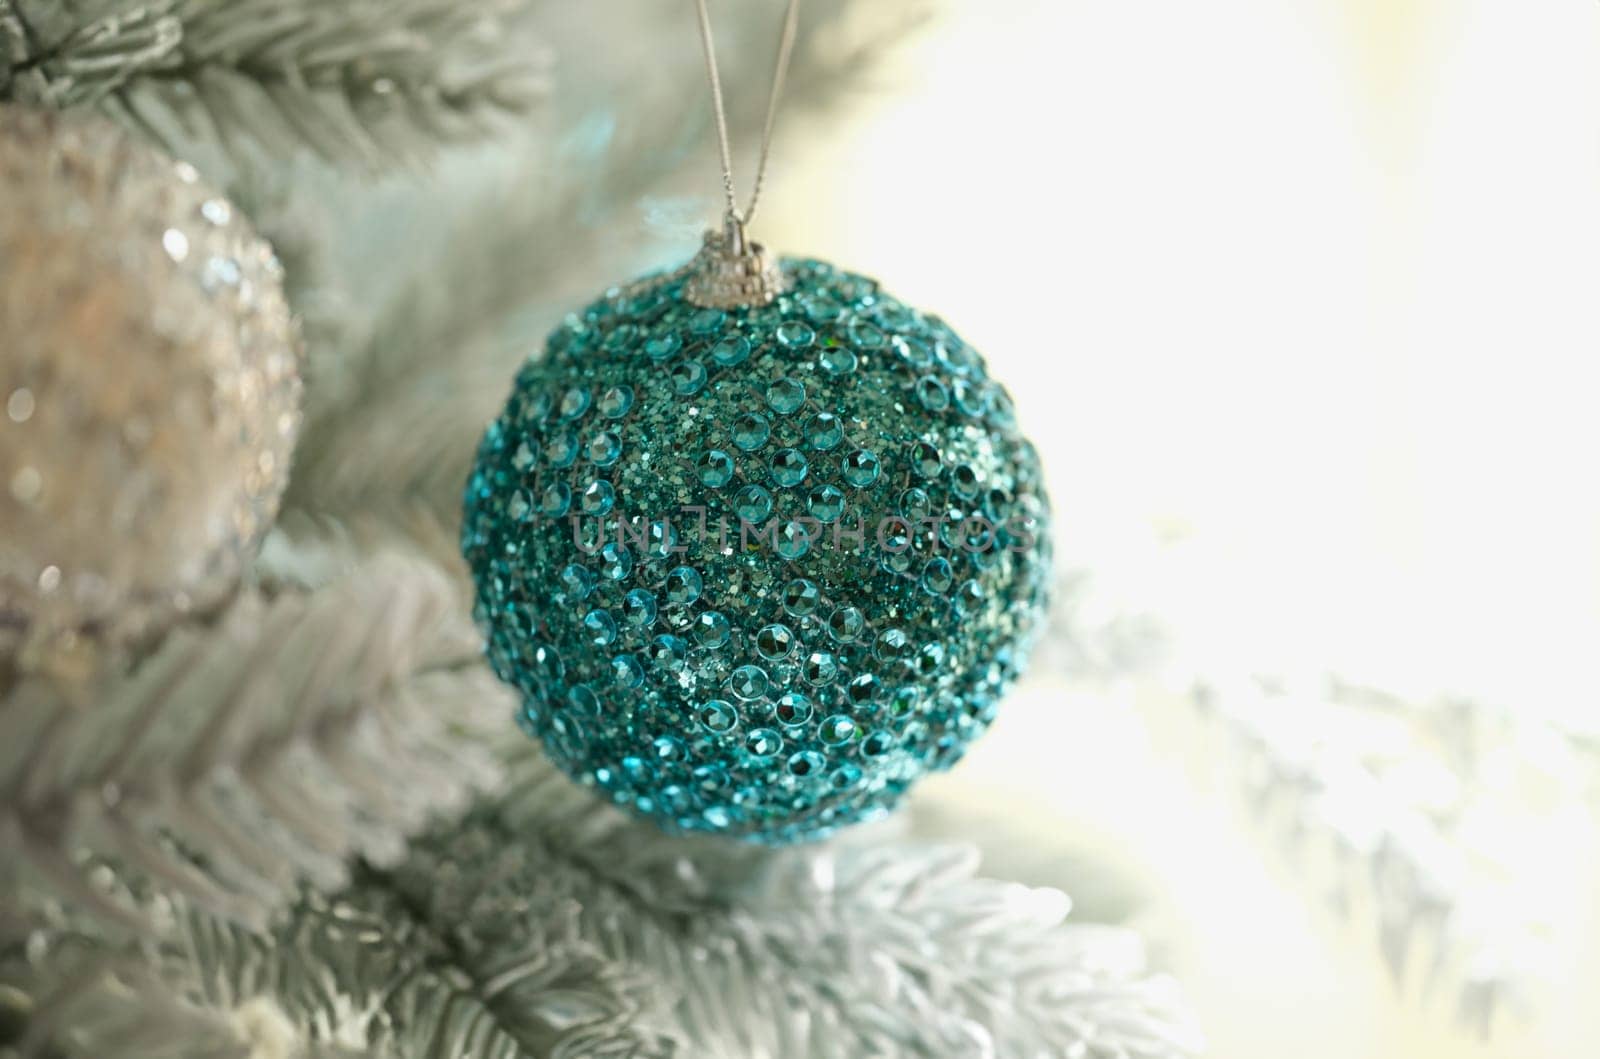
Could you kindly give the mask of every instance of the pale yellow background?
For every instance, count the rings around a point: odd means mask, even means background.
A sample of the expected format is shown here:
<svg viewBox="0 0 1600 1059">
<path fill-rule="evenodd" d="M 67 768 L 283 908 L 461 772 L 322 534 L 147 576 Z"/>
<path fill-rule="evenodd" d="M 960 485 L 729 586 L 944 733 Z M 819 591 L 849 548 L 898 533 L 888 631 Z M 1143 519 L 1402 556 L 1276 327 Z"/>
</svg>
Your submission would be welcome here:
<svg viewBox="0 0 1600 1059">
<path fill-rule="evenodd" d="M 1600 338 L 1600 5 L 1590 0 L 975 0 L 949 10 L 868 87 L 851 127 L 792 119 L 782 129 L 760 236 L 785 251 L 814 253 L 878 276 L 909 302 L 938 309 L 987 354 L 1046 457 L 1066 561 L 1100 571 L 1114 596 L 1174 617 L 1197 666 L 1343 670 L 1410 694 L 1458 690 L 1595 731 L 1600 710 L 1600 422 L 1595 364 Z M 1317 878 L 1275 861 L 1230 794 L 1205 778 L 1215 748 L 1158 687 L 1062 690 L 1038 681 L 1020 693 L 970 760 L 927 792 L 918 810 L 983 834 L 994 868 L 1073 890 L 1081 874 L 1095 908 L 1124 907 L 1193 997 L 1216 1055 L 1229 1059 L 1500 1056 L 1572 1059 L 1600 1055 L 1600 945 L 1589 834 L 1525 845 L 1519 870 L 1555 894 L 1559 959 L 1531 1014 L 1479 1045 L 1454 1025 L 1448 993 L 1427 1000 L 1389 982 L 1360 908 L 1343 925 L 1325 908 Z"/>
</svg>

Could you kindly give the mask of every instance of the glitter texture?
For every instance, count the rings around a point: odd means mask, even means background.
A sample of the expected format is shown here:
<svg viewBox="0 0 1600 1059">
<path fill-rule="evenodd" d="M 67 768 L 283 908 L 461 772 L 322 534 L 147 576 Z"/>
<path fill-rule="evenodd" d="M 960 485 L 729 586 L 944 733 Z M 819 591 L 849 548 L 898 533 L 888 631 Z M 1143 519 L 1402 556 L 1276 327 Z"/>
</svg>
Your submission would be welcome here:
<svg viewBox="0 0 1600 1059">
<path fill-rule="evenodd" d="M 670 830 L 713 832 L 776 843 L 809 838 L 888 811 L 919 776 L 952 765 L 992 720 L 1000 696 L 1018 674 L 1041 619 L 1049 577 L 1048 507 L 1034 447 L 1017 431 L 1006 391 L 987 378 L 982 358 L 939 319 L 904 306 L 870 280 L 815 261 L 784 261 L 788 290 L 769 305 L 746 309 L 700 309 L 685 302 L 680 278 L 613 291 L 563 322 L 519 374 L 504 412 L 487 428 L 466 493 L 462 546 L 476 579 L 476 609 L 494 671 L 523 694 L 518 721 L 567 773 Z M 533 501 L 552 492 L 561 500 L 605 496 L 605 504 L 576 503 L 564 518 L 542 517 Z"/>
<path fill-rule="evenodd" d="M 90 676 L 111 651 L 154 639 L 181 613 L 211 608 L 229 593 L 278 510 L 301 417 L 298 339 L 282 289 L 282 271 L 268 244 L 193 171 L 99 119 L 9 106 L 0 108 L 0 245 L 0 400 L 10 412 L 0 423 L 0 674 L 40 668 L 60 676 Z"/>
</svg>

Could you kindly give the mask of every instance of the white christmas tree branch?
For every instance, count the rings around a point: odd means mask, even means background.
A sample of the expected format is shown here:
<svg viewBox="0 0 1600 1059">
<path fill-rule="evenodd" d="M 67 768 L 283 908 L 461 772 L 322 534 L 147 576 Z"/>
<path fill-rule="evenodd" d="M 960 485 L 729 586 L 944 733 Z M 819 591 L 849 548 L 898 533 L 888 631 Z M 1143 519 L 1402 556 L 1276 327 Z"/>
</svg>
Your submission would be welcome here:
<svg viewBox="0 0 1600 1059">
<path fill-rule="evenodd" d="M 156 945 L 108 951 L 105 941 L 58 933 L 32 953 L 25 968 L 0 966 L 0 974 L 19 982 L 24 1048 L 85 1059 L 236 1055 L 246 1057 L 378 1056 L 399 1059 L 522 1059 L 537 1056 L 663 1056 L 675 1054 L 666 1036 L 651 1024 L 667 1021 L 643 977 L 607 959 L 578 936 L 572 907 L 523 900 L 517 938 L 523 947 L 492 962 L 473 962 L 450 939 L 417 920 L 400 897 L 380 886 L 360 884 L 330 899 L 309 891 L 271 932 L 253 932 L 174 901 L 171 926 Z"/>
<path fill-rule="evenodd" d="M 474 933 L 461 944 L 492 960 L 501 945 L 517 947 L 519 897 L 543 904 L 575 903 L 581 935 L 613 960 L 646 973 L 656 988 L 677 996 L 671 1012 L 679 1033 L 707 1056 L 809 1056 L 1078 1054 L 1087 1057 L 1165 1057 L 1191 1054 L 1201 1046 L 1167 982 L 1146 977 L 1137 937 L 1121 930 L 1063 924 L 1069 904 L 1063 894 L 975 877 L 976 855 L 964 848 L 910 843 L 881 833 L 785 852 L 670 837 L 597 803 L 563 779 L 533 750 L 518 754 L 506 794 L 450 833 L 425 840 L 390 876 L 396 888 L 420 906 L 426 922 L 463 925 Z"/>
<path fill-rule="evenodd" d="M 506 745 L 508 772 L 498 794 L 482 799 L 465 818 L 424 833 L 390 867 L 364 866 L 337 895 L 306 890 L 269 929 L 251 929 L 170 895 L 144 904 L 165 910 L 166 927 L 151 945 L 129 946 L 71 926 L 40 932 L 25 965 L 0 968 L 30 1002 L 27 1033 L 69 1056 L 98 1056 L 95 1046 L 129 1033 L 247 1043 L 208 1054 L 283 1055 L 363 1054 L 420 1057 L 646 1056 L 679 1054 L 718 1057 L 1081 1055 L 1089 1059 L 1164 1059 L 1198 1053 L 1200 1040 L 1167 981 L 1147 976 L 1137 938 L 1126 931 L 1063 923 L 1069 904 L 1061 893 L 977 878 L 970 850 L 902 841 L 883 829 L 813 847 L 784 850 L 672 837 L 623 815 L 560 775 L 533 745 L 517 738 Z"/>
<path fill-rule="evenodd" d="M 25 981 L 30 991 L 14 993 L 27 1001 L 10 1014 L 19 1035 L 6 1041 L 15 1054 L 130 1059 L 354 1059 L 374 1053 L 333 1043 L 312 1043 L 268 995 L 255 995 L 233 1007 L 204 1001 L 200 984 L 172 982 L 138 953 L 107 954 L 96 948 L 84 948 L 74 939 L 58 939 L 53 949 L 37 956 Z"/>
<path fill-rule="evenodd" d="M 476 662 L 476 638 L 459 610 L 452 582 L 431 563 L 381 552 L 319 586 L 315 580 L 338 556 L 314 552 L 278 555 L 279 571 L 244 593 L 211 624 L 179 629 L 128 675 L 109 678 L 82 706 L 63 701 L 46 682 L 23 682 L 0 706 L 1 859 L 7 864 L 9 916 L 54 896 L 75 896 L 71 904 L 132 925 L 149 925 L 149 911 L 125 888 L 95 885 L 101 861 L 123 865 L 164 892 L 176 892 L 224 917 L 259 925 L 303 877 L 325 887 L 341 884 L 353 853 L 392 858 L 408 833 L 496 775 L 495 763 L 461 731 L 505 710 L 504 692 L 485 678 Z"/>
<path fill-rule="evenodd" d="M 0 42 L 10 39 L 10 59 L 0 70 L 0 97 L 55 106 L 98 104 L 171 146 L 183 141 L 218 141 L 240 155 L 256 149 L 269 159 L 302 144 L 331 160 L 374 168 L 418 157 L 428 144 L 479 137 L 495 127 L 492 118 L 526 110 L 544 92 L 545 53 L 503 30 L 516 5 L 505 0 L 231 0 L 149 0 L 145 2 L 50 4 L 29 0 L 0 0 Z"/>
</svg>

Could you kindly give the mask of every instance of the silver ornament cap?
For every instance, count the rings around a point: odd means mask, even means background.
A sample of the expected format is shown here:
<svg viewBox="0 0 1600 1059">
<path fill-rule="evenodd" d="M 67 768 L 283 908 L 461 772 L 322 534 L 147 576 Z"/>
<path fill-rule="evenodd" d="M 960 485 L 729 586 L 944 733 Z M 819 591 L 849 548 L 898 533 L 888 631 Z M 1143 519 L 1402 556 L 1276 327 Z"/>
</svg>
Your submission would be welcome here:
<svg viewBox="0 0 1600 1059">
<path fill-rule="evenodd" d="M 685 297 L 690 303 L 703 308 L 732 309 L 770 304 L 785 287 L 783 274 L 761 244 L 750 241 L 746 236 L 743 223 L 739 218 L 730 214 L 725 220 L 722 231 L 707 230 L 701 250 L 689 264 L 689 276 L 685 285 Z"/>
</svg>

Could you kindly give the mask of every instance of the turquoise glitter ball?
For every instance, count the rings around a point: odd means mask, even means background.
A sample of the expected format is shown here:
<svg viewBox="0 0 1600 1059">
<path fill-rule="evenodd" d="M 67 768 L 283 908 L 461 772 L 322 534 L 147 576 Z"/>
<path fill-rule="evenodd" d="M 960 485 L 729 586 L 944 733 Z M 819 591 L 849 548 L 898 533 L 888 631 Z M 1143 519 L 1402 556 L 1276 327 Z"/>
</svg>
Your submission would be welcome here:
<svg viewBox="0 0 1600 1059">
<path fill-rule="evenodd" d="M 938 318 L 906 307 L 869 279 L 816 261 L 783 261 L 788 289 L 769 305 L 728 311 L 690 305 L 677 278 L 612 291 L 554 329 L 544 352 L 523 365 L 505 409 L 486 430 L 466 492 L 462 546 L 476 581 L 476 613 L 494 671 L 523 695 L 517 720 L 567 773 L 670 830 L 712 832 L 775 843 L 804 839 L 887 812 L 920 775 L 952 765 L 991 721 L 1002 693 L 1018 674 L 1042 619 L 1050 577 L 1048 509 L 1035 448 L 1018 432 L 1007 392 L 987 377 L 983 359 Z"/>
</svg>

